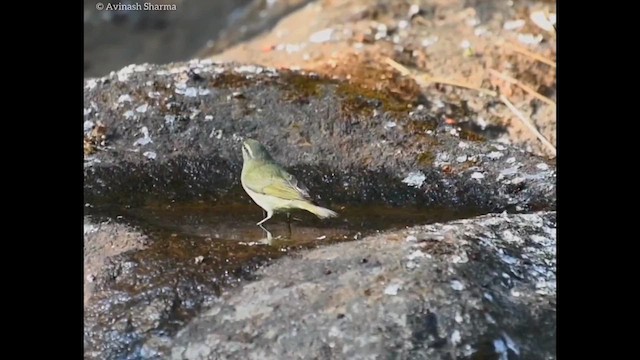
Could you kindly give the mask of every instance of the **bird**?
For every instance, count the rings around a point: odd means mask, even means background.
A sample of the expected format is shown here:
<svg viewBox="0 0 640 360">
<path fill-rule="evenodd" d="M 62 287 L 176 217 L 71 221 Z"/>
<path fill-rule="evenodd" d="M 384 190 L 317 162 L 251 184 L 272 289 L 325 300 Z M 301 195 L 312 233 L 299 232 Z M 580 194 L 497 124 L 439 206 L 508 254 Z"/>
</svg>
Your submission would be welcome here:
<svg viewBox="0 0 640 360">
<path fill-rule="evenodd" d="M 276 162 L 265 147 L 257 140 L 249 138 L 242 143 L 243 165 L 241 175 L 241 183 L 243 188 L 253 201 L 266 212 L 266 217 L 256 224 L 260 226 L 278 212 L 289 211 L 295 209 L 305 210 L 322 219 L 339 216 L 335 211 L 313 204 L 310 197 L 308 188 Z"/>
</svg>

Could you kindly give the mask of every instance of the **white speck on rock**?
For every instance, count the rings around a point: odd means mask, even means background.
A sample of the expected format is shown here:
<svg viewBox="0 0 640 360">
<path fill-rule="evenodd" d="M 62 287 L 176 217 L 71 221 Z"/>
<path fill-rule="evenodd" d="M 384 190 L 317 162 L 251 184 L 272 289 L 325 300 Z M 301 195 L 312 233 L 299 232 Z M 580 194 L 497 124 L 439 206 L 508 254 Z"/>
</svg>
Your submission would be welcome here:
<svg viewBox="0 0 640 360">
<path fill-rule="evenodd" d="M 525 21 L 521 19 L 516 20 L 506 21 L 503 26 L 503 29 L 506 30 L 511 31 L 516 30 L 521 28 L 525 25 Z"/>
<path fill-rule="evenodd" d="M 519 261 L 518 259 L 514 257 L 509 255 L 501 254 L 500 256 L 501 260 L 507 264 L 512 265 L 518 263 Z"/>
<path fill-rule="evenodd" d="M 91 131 L 93 129 L 94 125 L 95 124 L 91 121 L 88 120 L 84 122 L 84 131 L 85 133 Z"/>
<path fill-rule="evenodd" d="M 94 225 L 89 224 L 85 224 L 84 227 L 84 234 L 86 235 L 97 231 L 98 229 L 98 227 Z"/>
<path fill-rule="evenodd" d="M 401 284 L 399 283 L 392 283 L 385 288 L 384 293 L 384 294 L 393 296 L 397 295 L 399 288 L 400 290 Z"/>
<path fill-rule="evenodd" d="M 416 15 L 420 12 L 420 8 L 419 5 L 415 4 L 412 4 L 409 9 L 407 16 L 410 18 L 411 18 Z"/>
<path fill-rule="evenodd" d="M 466 49 L 472 48 L 471 47 L 471 43 L 467 40 L 463 40 L 460 45 L 461 48 Z"/>
<path fill-rule="evenodd" d="M 517 185 L 525 182 L 527 180 L 523 177 L 518 177 L 511 180 L 511 182 L 512 184 Z"/>
<path fill-rule="evenodd" d="M 436 161 L 435 159 L 434 165 L 439 166 L 448 164 L 449 158 L 449 154 L 444 152 L 439 152 L 436 156 Z"/>
<path fill-rule="evenodd" d="M 419 187 L 423 184 L 426 179 L 426 177 L 422 172 L 418 171 L 413 171 L 415 172 L 410 172 L 402 181 L 402 182 L 407 184 L 407 185 L 415 187 Z"/>
<path fill-rule="evenodd" d="M 507 347 L 513 351 L 516 355 L 520 355 L 520 352 L 519 347 L 513 340 L 509 335 L 504 332 L 502 334 L 505 341 Z"/>
<path fill-rule="evenodd" d="M 471 176 L 472 179 L 478 179 L 476 180 L 483 179 L 485 175 L 480 172 L 474 172 Z"/>
<path fill-rule="evenodd" d="M 487 299 L 489 301 L 493 302 L 493 297 L 492 295 L 488 293 L 484 293 L 483 295 L 485 299 Z"/>
<path fill-rule="evenodd" d="M 545 163 L 538 163 L 536 166 L 537 169 L 542 170 L 544 171 L 549 169 L 549 166 Z"/>
<path fill-rule="evenodd" d="M 189 88 L 184 89 L 183 95 L 189 97 L 196 97 L 198 93 L 198 91 L 196 88 L 192 87 L 187 87 Z M 176 93 L 178 93 L 178 90 L 176 90 Z"/>
<path fill-rule="evenodd" d="M 432 35 L 422 40 L 421 45 L 426 48 L 429 47 L 438 42 L 439 39 L 438 36 L 434 36 Z"/>
<path fill-rule="evenodd" d="M 134 117 L 134 112 L 131 110 L 126 111 L 123 115 L 126 118 L 124 119 L 129 119 Z"/>
<path fill-rule="evenodd" d="M 470 18 L 465 21 L 468 27 L 474 27 L 480 24 L 480 20 L 476 17 L 472 17 L 474 18 Z"/>
<path fill-rule="evenodd" d="M 459 133 L 457 129 L 452 129 L 451 128 L 450 133 L 452 136 L 457 136 L 455 137 L 459 136 Z"/>
<path fill-rule="evenodd" d="M 173 129 L 176 118 L 176 116 L 174 115 L 165 115 L 165 123 L 169 128 Z"/>
<path fill-rule="evenodd" d="M 342 332 L 338 327 L 334 326 L 333 325 L 329 331 L 328 336 L 333 337 L 340 337 L 342 334 Z"/>
<path fill-rule="evenodd" d="M 535 234 L 533 234 L 528 237 L 534 242 L 548 246 L 552 243 L 551 240 L 546 237 L 539 235 Z"/>
<path fill-rule="evenodd" d="M 410 235 L 406 237 L 405 241 L 408 242 L 417 242 L 417 237 L 413 235 Z"/>
<path fill-rule="evenodd" d="M 311 35 L 310 34 L 309 41 L 312 43 L 322 43 L 327 42 L 331 40 L 331 37 L 334 31 L 335 30 L 331 28 L 327 28 L 316 32 Z"/>
<path fill-rule="evenodd" d="M 249 73 L 260 74 L 263 70 L 263 68 L 261 67 L 256 66 L 252 65 L 242 65 L 244 66 L 240 66 L 234 69 L 237 72 L 245 73 Z"/>
<path fill-rule="evenodd" d="M 455 315 L 454 319 L 457 323 L 461 323 L 463 322 L 463 318 L 459 311 L 457 311 Z"/>
<path fill-rule="evenodd" d="M 531 13 L 530 18 L 533 23 L 542 29 L 551 32 L 555 31 L 553 26 L 556 22 L 556 14 L 550 13 L 548 17 L 546 15 L 542 10 L 538 10 Z"/>
<path fill-rule="evenodd" d="M 521 294 L 518 290 L 514 289 L 511 289 L 510 294 L 511 292 L 511 296 L 515 297 L 519 297 Z"/>
<path fill-rule="evenodd" d="M 461 341 L 461 335 L 459 331 L 458 330 L 454 330 L 451 336 L 451 341 L 453 345 L 456 345 L 460 343 Z"/>
<path fill-rule="evenodd" d="M 288 53 L 290 54 L 299 52 L 305 48 L 307 46 L 304 44 L 287 44 L 285 45 L 281 44 L 276 47 L 276 49 L 281 51 L 283 50 Z"/>
<path fill-rule="evenodd" d="M 468 262 L 469 261 L 468 256 L 466 252 L 462 252 L 461 254 L 456 254 L 452 256 L 451 261 L 454 263 L 459 264 L 463 264 Z"/>
<path fill-rule="evenodd" d="M 502 339 L 497 339 L 493 341 L 493 343 L 495 352 L 499 355 L 499 360 L 508 360 L 508 354 L 507 347 L 505 343 Z"/>
<path fill-rule="evenodd" d="M 492 324 L 496 324 L 496 322 L 494 318 L 488 313 L 485 313 L 485 318 L 488 323 Z"/>
<path fill-rule="evenodd" d="M 535 36 L 532 34 L 519 34 L 518 37 L 518 41 L 526 45 L 536 45 L 540 43 L 543 39 L 543 35 L 539 34 Z"/>
<path fill-rule="evenodd" d="M 459 141 L 458 147 L 463 149 L 468 147 L 469 145 L 465 142 L 461 141 L 460 143 Z"/>
<path fill-rule="evenodd" d="M 485 156 L 489 158 L 490 159 L 495 160 L 499 159 L 505 155 L 501 152 L 497 151 L 494 151 L 490 153 Z"/>
<path fill-rule="evenodd" d="M 87 80 L 85 87 L 87 90 L 91 90 L 97 85 L 97 81 L 94 79 L 91 79 Z"/>
<path fill-rule="evenodd" d="M 200 113 L 201 111 L 198 109 L 191 109 L 191 114 L 189 116 L 191 120 L 195 119 Z"/>
<path fill-rule="evenodd" d="M 388 122 L 384 125 L 385 129 L 390 129 L 395 127 L 398 125 L 394 122 L 390 121 Z"/>
<path fill-rule="evenodd" d="M 221 139 L 223 134 L 223 130 L 221 129 L 216 129 L 214 128 L 210 134 L 209 137 L 210 138 L 216 137 L 216 139 Z"/>
<path fill-rule="evenodd" d="M 460 291 L 464 289 L 465 287 L 463 283 L 457 280 L 453 280 L 451 283 L 451 287 L 453 290 Z"/>
<path fill-rule="evenodd" d="M 205 121 L 209 121 L 213 120 L 213 116 L 211 115 L 207 115 L 204 117 Z"/>
<path fill-rule="evenodd" d="M 200 256 L 195 257 L 194 262 L 195 264 L 199 264 L 203 262 L 204 258 L 201 254 Z"/>
<path fill-rule="evenodd" d="M 149 134 L 148 128 L 145 125 L 141 130 L 143 137 L 138 139 L 134 142 L 133 146 L 143 146 L 149 143 L 153 142 Z"/>
<path fill-rule="evenodd" d="M 413 260 L 417 258 L 423 258 L 427 255 L 420 250 L 416 250 L 407 256 L 408 261 L 409 260 Z"/>
<path fill-rule="evenodd" d="M 146 112 L 148 108 L 148 104 L 145 104 L 138 106 L 136 109 L 137 112 L 144 113 Z"/>
<path fill-rule="evenodd" d="M 501 170 L 497 178 L 498 181 L 502 180 L 504 177 L 513 175 L 517 174 L 518 168 L 519 167 L 515 166 L 513 167 L 512 167 Z"/>
<path fill-rule="evenodd" d="M 385 38 L 388 34 L 388 28 L 386 24 L 381 23 L 377 25 L 376 29 L 377 31 L 374 37 L 375 40 L 379 40 Z"/>
<path fill-rule="evenodd" d="M 508 243 L 522 243 L 523 241 L 521 237 L 513 233 L 511 230 L 508 229 L 502 232 L 502 240 Z"/>
<path fill-rule="evenodd" d="M 92 108 L 88 107 L 90 108 L 85 108 L 83 112 L 84 112 L 84 116 L 85 116 L 89 115 L 92 111 Z"/>
<path fill-rule="evenodd" d="M 199 93 L 200 96 L 204 96 L 209 94 L 212 92 L 208 89 L 201 89 L 200 88 Z"/>
<path fill-rule="evenodd" d="M 483 26 L 479 26 L 474 30 L 474 34 L 478 37 L 481 37 L 485 35 L 491 35 L 491 32 L 488 31 L 487 27 Z"/>
<path fill-rule="evenodd" d="M 511 157 L 507 159 L 506 162 L 507 163 L 513 163 L 517 160 L 516 159 L 515 157 Z"/>
<path fill-rule="evenodd" d="M 124 94 L 119 96 L 117 102 L 120 103 L 127 102 L 131 102 L 132 100 L 131 96 L 127 94 Z"/>
<path fill-rule="evenodd" d="M 467 156 L 465 155 L 464 155 L 457 157 L 456 160 L 458 163 L 463 163 L 467 161 Z"/>
<path fill-rule="evenodd" d="M 144 156 L 149 159 L 153 160 L 156 159 L 157 154 L 155 152 L 151 151 L 146 151 L 148 152 L 144 152 L 143 155 Z"/>
</svg>

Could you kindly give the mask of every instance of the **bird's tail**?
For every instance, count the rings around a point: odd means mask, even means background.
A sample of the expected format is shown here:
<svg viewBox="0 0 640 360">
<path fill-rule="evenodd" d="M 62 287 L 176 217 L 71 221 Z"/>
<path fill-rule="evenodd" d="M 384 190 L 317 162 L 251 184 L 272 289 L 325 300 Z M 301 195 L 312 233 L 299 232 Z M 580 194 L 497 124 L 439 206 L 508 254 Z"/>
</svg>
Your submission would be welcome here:
<svg viewBox="0 0 640 360">
<path fill-rule="evenodd" d="M 314 204 L 308 202 L 304 202 L 300 201 L 298 204 L 300 208 L 301 208 L 310 212 L 314 214 L 320 218 L 326 218 L 335 217 L 339 215 L 335 212 L 329 209 L 314 205 Z"/>
</svg>

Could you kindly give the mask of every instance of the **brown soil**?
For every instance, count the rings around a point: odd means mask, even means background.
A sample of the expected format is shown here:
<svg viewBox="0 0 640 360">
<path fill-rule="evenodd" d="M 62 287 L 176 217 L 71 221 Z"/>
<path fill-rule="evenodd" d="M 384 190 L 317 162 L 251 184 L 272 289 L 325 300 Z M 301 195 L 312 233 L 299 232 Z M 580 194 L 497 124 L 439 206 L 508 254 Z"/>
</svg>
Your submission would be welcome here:
<svg viewBox="0 0 640 360">
<path fill-rule="evenodd" d="M 420 12 L 412 11 L 411 2 L 363 0 L 325 0 L 311 3 L 281 20 L 271 31 L 212 56 L 214 60 L 250 63 L 281 68 L 300 68 L 359 83 L 374 89 L 385 88 L 402 96 L 416 98 L 422 93 L 426 105 L 440 107 L 446 102 L 454 105 L 446 119 L 450 124 L 469 124 L 486 131 L 497 129 L 493 137 L 505 142 L 515 143 L 536 154 L 553 157 L 555 151 L 544 145 L 500 99 L 503 94 L 538 130 L 554 147 L 556 139 L 556 72 L 555 68 L 556 38 L 555 30 L 544 30 L 532 21 L 530 15 L 541 10 L 555 15 L 555 2 L 541 1 L 486 2 L 453 0 L 417 1 Z M 391 66 L 387 59 L 391 59 L 412 72 L 408 75 Z M 522 27 L 511 30 L 507 29 L 513 20 L 523 20 Z M 526 44 L 521 40 L 526 37 L 543 39 L 538 44 Z M 312 37 L 327 41 L 312 42 Z M 326 29 L 325 36 L 320 36 L 318 32 Z M 526 92 L 521 85 L 531 90 Z"/>
</svg>

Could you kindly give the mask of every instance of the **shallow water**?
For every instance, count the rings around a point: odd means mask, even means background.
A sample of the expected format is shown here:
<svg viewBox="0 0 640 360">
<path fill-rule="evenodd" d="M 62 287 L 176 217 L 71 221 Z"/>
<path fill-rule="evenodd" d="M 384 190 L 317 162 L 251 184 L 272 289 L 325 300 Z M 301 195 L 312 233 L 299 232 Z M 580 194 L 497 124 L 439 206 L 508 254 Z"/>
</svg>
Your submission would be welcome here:
<svg viewBox="0 0 640 360">
<path fill-rule="evenodd" d="M 266 231 L 255 224 L 265 216 L 256 204 L 239 197 L 234 200 L 173 202 L 167 201 L 148 201 L 140 206 L 96 204 L 86 206 L 85 213 L 95 221 L 115 221 L 127 224 L 148 235 L 151 240 L 146 248 L 121 254 L 105 273 L 109 275 L 115 273 L 115 280 L 102 283 L 97 309 L 118 308 L 117 313 L 99 311 L 91 318 L 89 327 L 98 344 L 101 334 L 114 332 L 113 318 L 124 314 L 143 324 L 149 313 L 157 315 L 160 320 L 154 326 L 154 333 L 171 336 L 226 289 L 243 281 L 257 278 L 256 269 L 273 260 L 300 250 L 346 241 L 360 241 L 368 235 L 381 231 L 475 216 L 487 212 L 476 209 L 449 209 L 420 206 L 397 207 L 369 203 L 356 205 L 348 204 L 327 206 L 340 214 L 338 218 L 321 220 L 309 213 L 302 211 L 292 213 L 289 228 L 286 214 L 278 214 L 264 224 Z M 149 333 L 143 332 L 130 333 L 122 332 L 118 341 L 128 344 L 124 352 L 137 355 Z M 159 312 L 151 304 L 166 302 L 179 304 Z"/>
<path fill-rule="evenodd" d="M 478 215 L 484 213 L 476 209 L 460 209 L 405 207 L 393 207 L 386 205 L 334 205 L 329 207 L 340 214 L 337 218 L 327 219 L 320 219 L 309 213 L 302 211 L 293 211 L 289 222 L 285 213 L 275 215 L 260 227 L 255 224 L 264 217 L 262 210 L 253 203 L 233 204 L 211 204 L 204 201 L 164 204 L 150 204 L 133 208 L 106 206 L 92 208 L 86 212 L 98 218 L 109 217 L 136 227 L 155 238 L 181 238 L 200 239 L 228 245 L 271 245 L 279 248 L 310 247 L 325 244 L 359 239 L 367 235 L 385 230 L 402 228 L 415 225 L 446 221 Z"/>
</svg>

